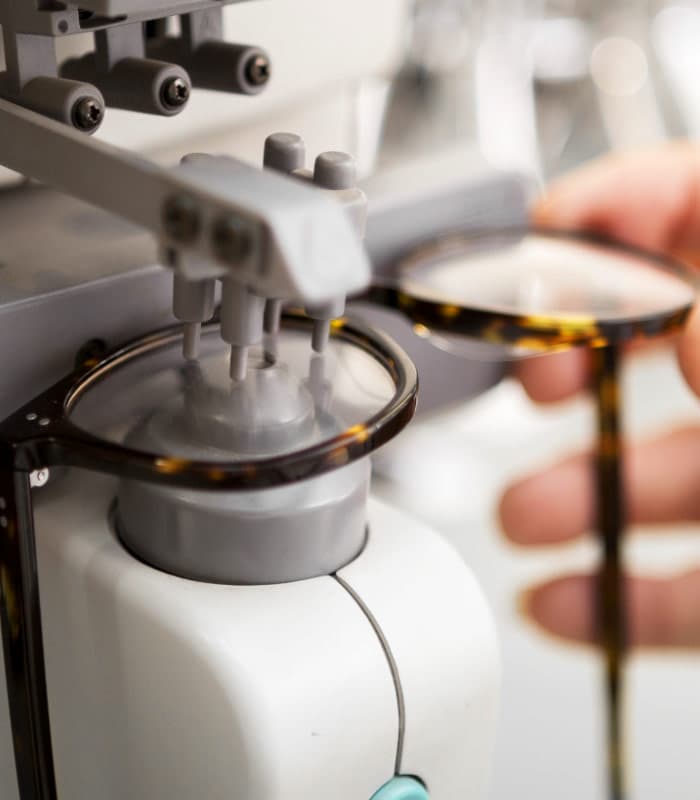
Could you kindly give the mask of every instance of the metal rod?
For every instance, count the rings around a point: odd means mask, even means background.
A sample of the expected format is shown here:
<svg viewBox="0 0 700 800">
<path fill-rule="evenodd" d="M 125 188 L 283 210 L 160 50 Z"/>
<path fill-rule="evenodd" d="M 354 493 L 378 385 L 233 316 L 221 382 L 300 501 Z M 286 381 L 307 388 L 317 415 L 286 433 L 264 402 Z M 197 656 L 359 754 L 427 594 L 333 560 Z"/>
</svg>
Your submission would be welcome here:
<svg viewBox="0 0 700 800">
<path fill-rule="evenodd" d="M 201 323 L 197 322 L 186 322 L 183 327 L 183 355 L 186 360 L 192 361 L 197 360 L 199 354 L 201 330 Z"/>
<path fill-rule="evenodd" d="M 312 337 L 312 348 L 316 353 L 321 354 L 325 351 L 327 345 L 330 339 L 330 331 L 331 321 L 326 319 L 315 319 L 313 324 Z"/>
<path fill-rule="evenodd" d="M 593 388 L 596 400 L 598 432 L 596 457 L 595 462 L 598 529 L 602 551 L 602 560 L 598 576 L 596 598 L 596 617 L 597 633 L 604 659 L 604 685 L 606 716 L 608 800 L 622 800 L 626 799 L 625 748 L 623 725 L 624 705 L 624 663 L 627 645 L 626 610 L 622 547 L 626 516 L 623 477 L 623 458 L 621 434 L 619 368 L 619 349 L 609 345 L 593 351 Z"/>
<path fill-rule="evenodd" d="M 278 355 L 278 342 L 283 302 L 279 299 L 268 299 L 265 306 L 263 331 L 264 329 L 264 347 L 266 359 L 271 363 L 276 363 Z"/>
<path fill-rule="evenodd" d="M 57 796 L 52 750 L 42 633 L 37 565 L 29 473 L 13 472 L 10 465 L 0 468 L 0 573 L 2 577 L 0 596 L 0 620 L 19 795 L 22 800 L 56 800 Z"/>
<path fill-rule="evenodd" d="M 248 363 L 248 346 L 231 345 L 230 352 L 230 377 L 233 381 L 238 382 L 242 381 L 246 378 Z"/>
</svg>

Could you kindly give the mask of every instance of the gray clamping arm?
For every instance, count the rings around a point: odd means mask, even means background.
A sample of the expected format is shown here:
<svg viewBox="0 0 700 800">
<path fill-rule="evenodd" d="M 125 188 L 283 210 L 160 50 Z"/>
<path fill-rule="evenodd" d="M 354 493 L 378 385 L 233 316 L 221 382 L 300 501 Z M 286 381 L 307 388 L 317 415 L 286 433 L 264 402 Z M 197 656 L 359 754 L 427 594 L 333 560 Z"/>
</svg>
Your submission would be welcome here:
<svg viewBox="0 0 700 800">
<path fill-rule="evenodd" d="M 152 231 L 169 258 L 165 259 L 189 280 L 232 277 L 264 297 L 287 298 L 311 305 L 363 290 L 370 281 L 370 266 L 364 250 L 342 205 L 317 189 L 273 171 L 259 169 L 236 160 L 206 157 L 187 159 L 174 169 L 164 168 L 134 154 L 83 135 L 66 126 L 0 98 L 0 164 L 67 193 Z"/>
</svg>

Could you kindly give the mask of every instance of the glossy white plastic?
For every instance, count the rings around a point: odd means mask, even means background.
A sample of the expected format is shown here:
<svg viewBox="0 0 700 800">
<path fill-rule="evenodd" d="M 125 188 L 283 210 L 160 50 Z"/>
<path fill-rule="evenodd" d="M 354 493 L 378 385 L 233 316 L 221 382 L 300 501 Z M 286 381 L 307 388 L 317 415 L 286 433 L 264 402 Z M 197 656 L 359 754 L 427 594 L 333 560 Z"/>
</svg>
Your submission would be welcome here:
<svg viewBox="0 0 700 800">
<path fill-rule="evenodd" d="M 36 515 L 50 707 L 60 797 L 72 800 L 190 800 L 204 796 L 210 800 L 305 800 L 312 795 L 344 800 L 367 799 L 394 774 L 399 726 L 396 688 L 386 654 L 366 611 L 376 618 L 395 659 L 404 694 L 407 724 L 402 770 L 425 776 L 434 800 L 483 797 L 492 742 L 499 669 L 490 616 L 476 584 L 463 562 L 436 534 L 377 501 L 369 501 L 369 547 L 342 575 L 359 596 L 360 604 L 333 576 L 266 587 L 234 587 L 187 581 L 147 567 L 125 552 L 109 528 L 108 509 L 116 488 L 114 480 L 75 471 L 42 491 Z M 7 719 L 0 728 L 0 798 L 17 798 Z"/>
</svg>

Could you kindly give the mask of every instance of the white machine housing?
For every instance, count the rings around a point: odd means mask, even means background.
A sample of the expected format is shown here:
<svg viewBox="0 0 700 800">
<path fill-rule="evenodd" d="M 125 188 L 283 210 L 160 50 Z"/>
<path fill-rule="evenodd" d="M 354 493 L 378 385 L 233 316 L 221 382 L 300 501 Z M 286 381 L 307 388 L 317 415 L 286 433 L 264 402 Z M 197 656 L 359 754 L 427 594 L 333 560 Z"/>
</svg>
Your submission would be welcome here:
<svg viewBox="0 0 700 800">
<path fill-rule="evenodd" d="M 367 800 L 396 773 L 420 777 L 433 800 L 486 797 L 500 686 L 498 649 L 491 616 L 479 587 L 460 557 L 442 538 L 414 520 L 376 500 L 370 500 L 368 544 L 360 556 L 336 575 L 272 586 L 227 586 L 196 582 L 169 575 L 141 563 L 126 552 L 110 527 L 109 510 L 116 488 L 116 480 L 76 470 L 37 493 L 36 521 L 50 710 L 59 797 L 74 800 L 194 800 L 306 800 L 310 795 L 345 800 Z M 17 800 L 5 692 L 0 693 L 0 798 Z"/>
</svg>

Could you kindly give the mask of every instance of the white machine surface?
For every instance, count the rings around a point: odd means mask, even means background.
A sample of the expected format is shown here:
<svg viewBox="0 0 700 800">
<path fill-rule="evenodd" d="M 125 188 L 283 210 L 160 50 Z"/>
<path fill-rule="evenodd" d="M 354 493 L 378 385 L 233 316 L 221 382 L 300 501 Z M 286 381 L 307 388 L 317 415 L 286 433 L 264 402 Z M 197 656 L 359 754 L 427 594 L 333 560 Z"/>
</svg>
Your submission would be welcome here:
<svg viewBox="0 0 700 800">
<path fill-rule="evenodd" d="M 332 576 L 273 586 L 222 586 L 186 580 L 154 570 L 131 557 L 117 541 L 108 521 L 115 480 L 76 470 L 42 490 L 36 516 L 49 691 L 59 796 L 69 798 L 229 799 L 298 800 L 315 795 L 347 800 L 369 799 L 395 773 L 400 731 L 395 675 L 399 681 L 405 720 L 400 756 L 401 773 L 421 776 L 436 800 L 486 796 L 500 690 L 499 659 L 492 620 L 478 585 L 452 547 L 428 528 L 377 500 L 369 502 L 369 543 L 358 559 Z M 17 798 L 5 707 L 0 735 L 0 796 L 5 800 Z"/>
</svg>

